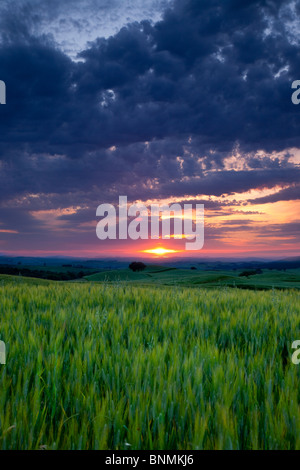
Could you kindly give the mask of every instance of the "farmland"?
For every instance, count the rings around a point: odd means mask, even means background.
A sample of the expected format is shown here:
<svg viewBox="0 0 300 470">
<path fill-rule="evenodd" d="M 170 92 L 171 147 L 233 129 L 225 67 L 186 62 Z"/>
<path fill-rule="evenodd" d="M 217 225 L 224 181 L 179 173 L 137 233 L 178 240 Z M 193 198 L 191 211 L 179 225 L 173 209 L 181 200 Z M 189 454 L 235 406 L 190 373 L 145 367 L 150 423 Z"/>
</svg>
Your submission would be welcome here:
<svg viewBox="0 0 300 470">
<path fill-rule="evenodd" d="M 144 286 L 134 282 L 117 279 L 66 283 L 1 275 L 0 280 L 0 337 L 7 345 L 7 364 L 0 367 L 0 449 L 300 449 L 300 402 L 299 389 L 300 367 L 291 362 L 291 342 L 300 337 L 300 312 L 299 293 L 296 289 L 259 291 L 243 290 L 226 286 L 212 287 L 156 284 Z"/>
<path fill-rule="evenodd" d="M 140 272 L 133 272 L 129 269 L 114 270 L 95 273 L 84 277 L 87 281 L 94 282 L 103 282 L 112 284 L 117 283 L 121 283 L 145 286 L 176 286 L 213 288 L 226 287 L 240 288 L 257 290 L 274 289 L 299 289 L 300 285 L 300 269 L 289 269 L 285 271 L 264 269 L 260 274 L 255 274 L 247 276 L 240 276 L 246 271 L 240 270 L 205 270 L 201 271 L 196 270 L 172 268 L 163 266 L 148 265 L 146 269 Z"/>
</svg>

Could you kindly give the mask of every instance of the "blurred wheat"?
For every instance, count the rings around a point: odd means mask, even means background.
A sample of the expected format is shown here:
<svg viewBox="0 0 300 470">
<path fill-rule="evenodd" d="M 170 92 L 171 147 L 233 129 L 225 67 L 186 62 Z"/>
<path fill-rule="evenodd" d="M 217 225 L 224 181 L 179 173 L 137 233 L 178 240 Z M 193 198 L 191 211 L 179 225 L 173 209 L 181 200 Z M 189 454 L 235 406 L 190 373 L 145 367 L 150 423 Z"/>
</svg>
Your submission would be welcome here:
<svg viewBox="0 0 300 470">
<path fill-rule="evenodd" d="M 291 341 L 300 338 L 300 312 L 299 293 L 295 291 L 258 292 L 230 289 L 147 288 L 121 285 L 48 283 L 44 285 L 33 285 L 17 282 L 0 286 L 0 339 L 6 342 L 8 364 L 0 366 L 0 449 L 247 449 L 300 449 L 300 367 L 291 362 Z"/>
</svg>

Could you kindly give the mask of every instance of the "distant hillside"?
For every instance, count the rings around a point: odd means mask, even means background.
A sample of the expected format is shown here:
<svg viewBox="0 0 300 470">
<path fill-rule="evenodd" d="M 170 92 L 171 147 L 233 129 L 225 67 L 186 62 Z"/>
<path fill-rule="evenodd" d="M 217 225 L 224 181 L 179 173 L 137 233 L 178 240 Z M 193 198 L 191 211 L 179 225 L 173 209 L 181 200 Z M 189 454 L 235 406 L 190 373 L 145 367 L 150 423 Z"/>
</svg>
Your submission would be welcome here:
<svg viewBox="0 0 300 470">
<path fill-rule="evenodd" d="M 148 265 L 171 267 L 181 269 L 189 269 L 194 266 L 199 270 L 219 270 L 223 271 L 226 270 L 255 269 L 274 269 L 278 270 L 293 269 L 300 269 L 300 257 L 296 257 L 277 260 L 258 259 L 248 258 L 239 259 L 227 258 L 219 259 L 197 258 L 176 258 L 150 259 L 146 257 L 137 260 L 143 262 Z M 57 272 L 65 272 L 64 265 L 73 269 L 86 270 L 101 271 L 122 270 L 127 268 L 130 262 L 137 261 L 134 256 L 127 259 L 123 258 L 99 259 L 62 258 L 12 257 L 0 256 L 0 265 L 13 266 L 19 266 L 23 268 L 55 270 Z"/>
<path fill-rule="evenodd" d="M 17 265 L 19 266 L 9 265 L 0 265 L 0 274 L 28 277 L 35 278 L 52 280 L 59 281 L 66 281 L 78 279 L 82 278 L 87 275 L 95 274 L 95 270 L 88 269 L 84 270 L 81 268 L 75 268 L 70 265 L 64 265 L 55 267 L 37 266 Z"/>
<path fill-rule="evenodd" d="M 167 268 L 163 266 L 148 266 L 144 271 L 138 272 L 133 272 L 129 269 L 119 270 L 105 271 L 85 277 L 88 282 L 115 283 L 127 283 L 141 285 L 156 285 L 200 287 L 214 288 L 217 287 L 231 287 L 249 289 L 270 289 L 275 288 L 284 289 L 289 288 L 300 289 L 300 269 L 284 271 L 272 270 L 263 270 L 256 274 L 249 271 L 246 275 L 240 276 L 245 272 L 241 270 L 229 271 L 230 270 L 217 271 L 213 270 L 209 271 L 205 271 L 190 269 Z"/>
<path fill-rule="evenodd" d="M 0 274 L 13 276 L 62 281 L 79 281 L 118 283 L 122 282 L 143 285 L 171 286 L 176 285 L 194 287 L 233 287 L 249 289 L 294 288 L 298 289 L 300 285 L 300 258 L 271 261 L 261 260 L 201 260 L 197 259 L 165 260 L 146 262 L 146 269 L 139 272 L 134 272 L 128 269 L 129 260 L 81 260 L 36 258 L 34 264 L 32 258 L 1 258 L 7 260 L 7 264 L 2 264 L 0 259 Z"/>
</svg>

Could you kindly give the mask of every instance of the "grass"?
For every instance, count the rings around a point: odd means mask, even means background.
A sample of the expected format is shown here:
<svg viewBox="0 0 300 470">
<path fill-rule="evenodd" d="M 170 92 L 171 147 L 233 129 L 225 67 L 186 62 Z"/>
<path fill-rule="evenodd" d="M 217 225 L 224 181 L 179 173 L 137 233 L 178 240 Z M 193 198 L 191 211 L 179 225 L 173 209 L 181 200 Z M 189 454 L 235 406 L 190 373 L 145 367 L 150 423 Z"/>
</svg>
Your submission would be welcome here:
<svg viewBox="0 0 300 470">
<path fill-rule="evenodd" d="M 67 283 L 0 277 L 0 306 L 1 310 L 0 339 L 7 343 L 7 364 L 0 366 L 0 449 L 218 449 L 300 449 L 300 398 L 299 389 L 300 367 L 291 362 L 291 343 L 300 337 L 300 313 L 299 292 L 295 290 L 258 292 L 225 288 L 213 289 L 179 287 L 139 287 L 130 283 Z M 160 276 L 169 276 L 165 270 Z"/>
<path fill-rule="evenodd" d="M 42 286 L 46 286 L 51 284 L 51 282 L 53 286 L 53 281 L 50 281 L 42 279 L 34 278 L 19 276 L 14 276 L 10 275 L 0 274 L 0 286 L 12 285 L 21 286 L 33 286 L 33 285 L 37 286 L 41 285 Z M 1 324 L 0 322 L 0 326 L 1 328 Z"/>
</svg>

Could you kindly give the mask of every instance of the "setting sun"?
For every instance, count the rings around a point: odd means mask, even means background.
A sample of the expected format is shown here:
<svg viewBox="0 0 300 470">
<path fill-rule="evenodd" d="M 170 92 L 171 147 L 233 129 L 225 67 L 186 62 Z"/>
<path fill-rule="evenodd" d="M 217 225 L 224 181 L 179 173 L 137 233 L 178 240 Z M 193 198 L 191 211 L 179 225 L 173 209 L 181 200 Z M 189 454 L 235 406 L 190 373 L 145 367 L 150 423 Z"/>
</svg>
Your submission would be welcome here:
<svg viewBox="0 0 300 470">
<path fill-rule="evenodd" d="M 162 256 L 166 254 L 175 253 L 179 252 L 177 251 L 179 250 L 166 249 L 162 247 L 160 247 L 153 249 L 143 250 L 144 253 L 153 254 L 160 256 Z"/>
</svg>

